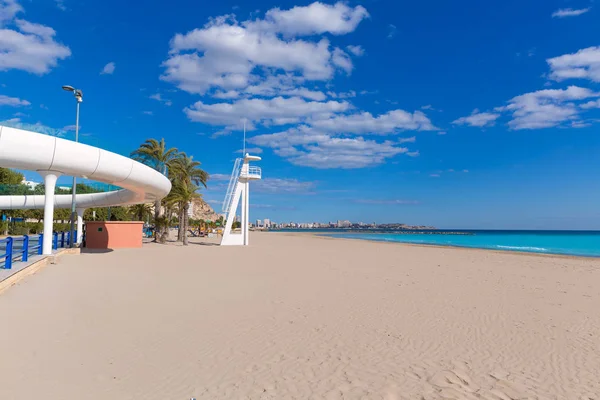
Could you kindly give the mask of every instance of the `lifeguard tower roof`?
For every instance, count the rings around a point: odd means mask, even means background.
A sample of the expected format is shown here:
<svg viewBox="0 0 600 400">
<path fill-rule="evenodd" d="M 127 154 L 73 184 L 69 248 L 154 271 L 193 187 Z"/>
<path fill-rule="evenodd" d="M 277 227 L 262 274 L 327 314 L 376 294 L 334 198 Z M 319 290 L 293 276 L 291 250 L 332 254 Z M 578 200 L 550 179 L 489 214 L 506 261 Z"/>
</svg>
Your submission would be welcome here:
<svg viewBox="0 0 600 400">
<path fill-rule="evenodd" d="M 261 159 L 261 157 L 257 156 L 253 156 L 247 153 L 246 154 L 244 157 L 244 161 L 260 161 Z"/>
</svg>

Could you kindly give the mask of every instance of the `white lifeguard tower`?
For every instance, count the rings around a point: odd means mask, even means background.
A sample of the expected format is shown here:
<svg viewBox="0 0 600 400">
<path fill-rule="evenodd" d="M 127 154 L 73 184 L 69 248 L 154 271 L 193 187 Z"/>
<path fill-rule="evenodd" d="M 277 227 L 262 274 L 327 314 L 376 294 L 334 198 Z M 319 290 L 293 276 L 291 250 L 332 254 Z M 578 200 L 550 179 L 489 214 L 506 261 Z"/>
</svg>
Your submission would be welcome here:
<svg viewBox="0 0 600 400">
<path fill-rule="evenodd" d="M 240 245 L 248 246 L 249 242 L 249 184 L 251 180 L 261 180 L 261 167 L 250 166 L 250 161 L 259 161 L 262 159 L 257 156 L 252 156 L 246 153 L 244 157 L 236 159 L 223 205 L 222 212 L 227 215 L 227 222 L 223 234 L 221 245 L 225 246 Z M 232 232 L 232 227 L 240 201 L 241 199 L 241 222 L 240 233 L 236 233 Z"/>
</svg>

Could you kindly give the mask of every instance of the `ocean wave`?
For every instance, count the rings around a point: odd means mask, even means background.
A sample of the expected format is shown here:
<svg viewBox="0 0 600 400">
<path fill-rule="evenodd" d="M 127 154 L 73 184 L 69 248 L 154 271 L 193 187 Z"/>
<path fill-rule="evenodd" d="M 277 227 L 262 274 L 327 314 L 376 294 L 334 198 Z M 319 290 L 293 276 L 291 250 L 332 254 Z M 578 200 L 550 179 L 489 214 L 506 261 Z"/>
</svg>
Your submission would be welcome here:
<svg viewBox="0 0 600 400">
<path fill-rule="evenodd" d="M 540 251 L 542 252 L 549 251 L 548 249 L 539 247 L 516 246 L 511 246 L 495 245 L 496 248 L 512 250 L 533 251 Z"/>
</svg>

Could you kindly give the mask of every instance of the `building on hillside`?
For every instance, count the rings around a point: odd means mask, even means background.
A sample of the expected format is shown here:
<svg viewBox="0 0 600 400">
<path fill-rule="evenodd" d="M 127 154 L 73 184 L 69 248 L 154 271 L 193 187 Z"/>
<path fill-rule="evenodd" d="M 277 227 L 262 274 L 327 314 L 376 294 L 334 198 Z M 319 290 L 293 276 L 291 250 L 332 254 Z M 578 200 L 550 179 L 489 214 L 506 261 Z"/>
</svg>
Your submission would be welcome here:
<svg viewBox="0 0 600 400">
<path fill-rule="evenodd" d="M 21 184 L 26 185 L 29 189 L 34 190 L 40 183 L 35 182 L 31 181 L 26 181 L 28 180 L 23 179 L 21 183 Z"/>
</svg>

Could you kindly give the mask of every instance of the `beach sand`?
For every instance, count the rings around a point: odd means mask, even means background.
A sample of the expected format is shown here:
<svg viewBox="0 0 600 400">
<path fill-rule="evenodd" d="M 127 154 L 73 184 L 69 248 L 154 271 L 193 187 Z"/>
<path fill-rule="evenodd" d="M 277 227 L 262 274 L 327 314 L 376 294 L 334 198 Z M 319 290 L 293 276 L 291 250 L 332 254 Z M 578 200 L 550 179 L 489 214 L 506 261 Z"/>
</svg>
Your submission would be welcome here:
<svg viewBox="0 0 600 400">
<path fill-rule="evenodd" d="M 462 249 L 425 247 L 335 239 L 277 233 L 252 233 L 250 247 L 223 247 L 195 244 L 185 247 L 150 244 L 140 249 L 68 256 L 0 294 L 0 400 L 142 399 L 147 400 L 240 399 L 598 399 L 600 395 L 600 260 L 592 259 L 537 256 Z"/>
</svg>

